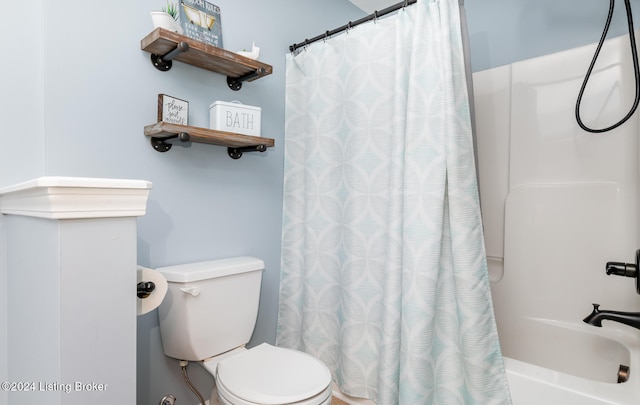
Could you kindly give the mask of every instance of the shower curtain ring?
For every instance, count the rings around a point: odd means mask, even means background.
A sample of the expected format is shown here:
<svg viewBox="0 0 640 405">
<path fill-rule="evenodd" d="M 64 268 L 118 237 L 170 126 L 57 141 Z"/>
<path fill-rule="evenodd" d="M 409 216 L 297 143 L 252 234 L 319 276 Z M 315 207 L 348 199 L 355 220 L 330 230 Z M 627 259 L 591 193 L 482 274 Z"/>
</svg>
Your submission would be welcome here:
<svg viewBox="0 0 640 405">
<path fill-rule="evenodd" d="M 373 20 L 374 18 L 374 23 L 377 23 L 378 17 L 378 11 L 376 10 L 375 9 L 373 14 L 374 16 Z"/>
<path fill-rule="evenodd" d="M 352 22 L 350 20 L 347 25 L 346 33 L 347 31 L 347 33 L 351 30 L 352 26 Z"/>
<path fill-rule="evenodd" d="M 325 33 L 324 40 L 325 44 L 329 36 L 329 32 L 328 29 Z"/>
<path fill-rule="evenodd" d="M 410 0 L 404 0 L 403 10 L 406 9 L 407 5 L 408 7 L 408 1 Z"/>
</svg>

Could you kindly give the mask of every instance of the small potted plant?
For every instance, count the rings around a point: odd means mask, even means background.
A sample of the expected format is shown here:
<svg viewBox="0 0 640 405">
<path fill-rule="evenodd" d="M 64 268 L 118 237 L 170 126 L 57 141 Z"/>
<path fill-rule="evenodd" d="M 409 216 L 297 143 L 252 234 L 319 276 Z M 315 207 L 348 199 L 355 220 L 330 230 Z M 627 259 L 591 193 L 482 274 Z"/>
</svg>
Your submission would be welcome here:
<svg viewBox="0 0 640 405">
<path fill-rule="evenodd" d="M 243 51 L 237 51 L 236 53 L 242 56 L 248 57 L 248 58 L 256 60 L 258 59 L 260 51 L 260 48 L 255 46 L 255 41 L 254 41 L 252 46 L 252 50 L 250 51 L 245 50 L 247 49 L 243 49 Z"/>
<path fill-rule="evenodd" d="M 151 14 L 152 21 L 155 28 L 162 28 L 182 34 L 183 32 L 182 28 L 178 22 L 179 13 L 177 3 L 171 3 L 167 2 L 167 6 L 163 7 L 162 11 L 152 11 Z"/>
</svg>

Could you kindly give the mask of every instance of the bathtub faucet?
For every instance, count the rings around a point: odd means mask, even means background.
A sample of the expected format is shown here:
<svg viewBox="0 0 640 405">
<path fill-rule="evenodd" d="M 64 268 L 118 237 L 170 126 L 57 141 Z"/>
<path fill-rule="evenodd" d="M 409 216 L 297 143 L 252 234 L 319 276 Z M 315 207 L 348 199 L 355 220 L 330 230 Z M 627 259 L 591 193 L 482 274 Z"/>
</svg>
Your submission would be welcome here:
<svg viewBox="0 0 640 405">
<path fill-rule="evenodd" d="M 618 322 L 635 328 L 640 330 L 640 312 L 623 312 L 617 311 L 599 310 L 599 304 L 594 303 L 592 313 L 583 319 L 584 322 L 600 328 L 603 320 L 608 320 Z"/>
</svg>

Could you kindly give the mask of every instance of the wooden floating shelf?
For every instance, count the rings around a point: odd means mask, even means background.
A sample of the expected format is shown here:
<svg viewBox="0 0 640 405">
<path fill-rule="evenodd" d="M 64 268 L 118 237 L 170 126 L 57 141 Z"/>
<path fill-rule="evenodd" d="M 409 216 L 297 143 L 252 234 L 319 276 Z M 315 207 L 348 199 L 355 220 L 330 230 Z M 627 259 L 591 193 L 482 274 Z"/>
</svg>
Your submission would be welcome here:
<svg viewBox="0 0 640 405">
<path fill-rule="evenodd" d="M 186 43 L 188 50 L 176 52 L 178 54 L 170 58 L 179 61 L 207 70 L 225 75 L 229 78 L 237 78 L 248 77 L 245 81 L 252 81 L 272 73 L 272 66 L 208 44 L 201 42 L 162 28 L 157 28 L 141 40 L 141 49 L 161 58 L 177 49 L 179 44 Z"/>
<path fill-rule="evenodd" d="M 171 147 L 174 140 L 185 142 L 192 142 L 209 144 L 227 147 L 229 155 L 235 159 L 241 157 L 243 152 L 258 151 L 263 153 L 266 149 L 275 145 L 275 140 L 270 138 L 251 136 L 199 127 L 181 125 L 164 122 L 158 122 L 144 127 L 144 135 L 150 137 L 153 148 L 160 152 L 168 151 Z"/>
</svg>

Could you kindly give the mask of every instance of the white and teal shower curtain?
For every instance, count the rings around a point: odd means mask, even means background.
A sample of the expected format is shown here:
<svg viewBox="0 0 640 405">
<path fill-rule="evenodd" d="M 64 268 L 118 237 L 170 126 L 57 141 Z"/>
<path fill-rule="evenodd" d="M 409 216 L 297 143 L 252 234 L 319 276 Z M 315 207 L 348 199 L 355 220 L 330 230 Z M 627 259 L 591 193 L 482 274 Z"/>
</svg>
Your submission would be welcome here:
<svg viewBox="0 0 640 405">
<path fill-rule="evenodd" d="M 420 0 L 398 13 L 351 29 L 343 34 L 308 46 L 297 55 L 287 56 L 284 205 L 282 265 L 277 344 L 309 352 L 327 363 L 342 393 L 372 399 L 380 405 L 403 404 L 510 404 L 509 395 L 492 308 L 478 199 L 458 0 Z"/>
</svg>

